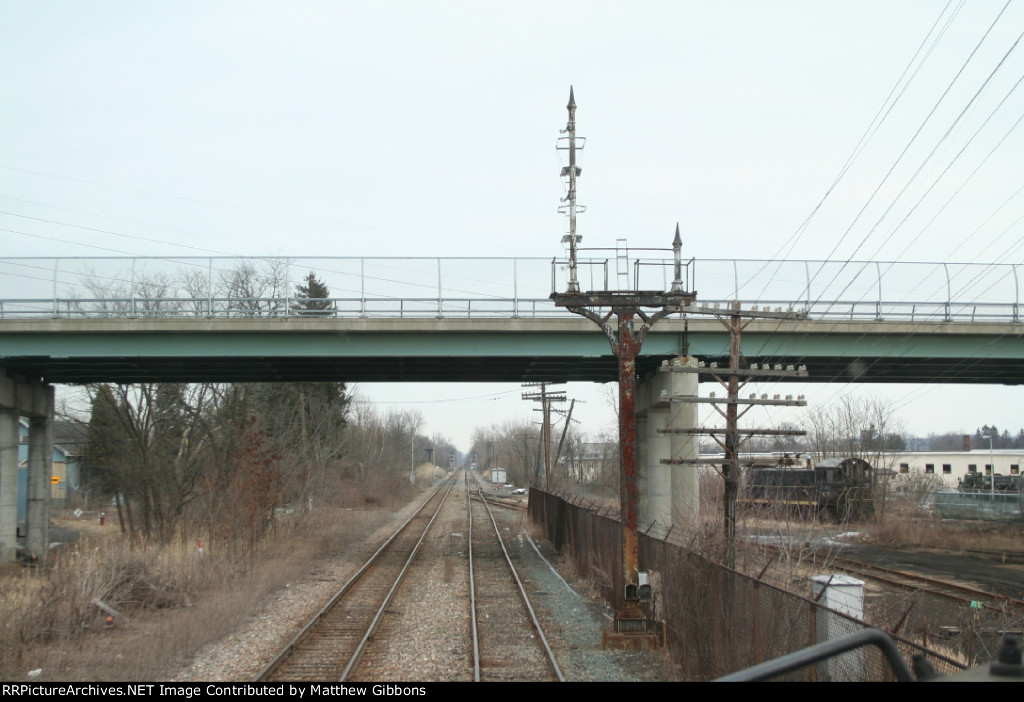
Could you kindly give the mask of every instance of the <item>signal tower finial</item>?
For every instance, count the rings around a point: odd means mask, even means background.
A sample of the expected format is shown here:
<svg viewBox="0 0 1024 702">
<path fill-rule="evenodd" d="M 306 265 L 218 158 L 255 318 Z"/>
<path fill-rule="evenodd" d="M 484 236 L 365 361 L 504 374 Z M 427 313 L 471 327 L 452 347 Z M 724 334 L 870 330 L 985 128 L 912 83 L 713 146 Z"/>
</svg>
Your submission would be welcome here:
<svg viewBox="0 0 1024 702">
<path fill-rule="evenodd" d="M 576 200 L 576 182 L 581 173 L 581 169 L 576 163 L 577 157 L 576 150 L 582 150 L 586 140 L 581 138 L 577 144 L 575 125 L 575 114 L 576 106 L 573 87 L 570 87 L 569 101 L 567 105 L 568 117 L 567 127 L 560 132 L 569 136 L 559 138 L 558 150 L 567 150 L 569 154 L 569 164 L 561 169 L 561 176 L 566 179 L 567 195 L 560 201 L 567 204 L 560 207 L 558 211 L 567 213 L 569 220 L 569 233 L 562 238 L 562 243 L 567 244 L 569 252 L 569 277 L 568 292 L 579 292 L 579 286 L 577 278 L 577 246 L 582 237 L 576 234 L 576 215 L 585 211 L 585 207 L 578 207 Z M 568 142 L 565 147 L 561 143 L 563 139 Z"/>
</svg>

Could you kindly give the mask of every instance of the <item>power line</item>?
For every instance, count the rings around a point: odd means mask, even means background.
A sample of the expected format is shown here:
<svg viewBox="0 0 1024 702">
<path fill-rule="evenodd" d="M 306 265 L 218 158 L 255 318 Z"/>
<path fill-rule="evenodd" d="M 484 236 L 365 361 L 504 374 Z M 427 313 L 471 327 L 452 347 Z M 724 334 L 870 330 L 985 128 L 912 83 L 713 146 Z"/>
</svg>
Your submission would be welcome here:
<svg viewBox="0 0 1024 702">
<path fill-rule="evenodd" d="M 830 253 L 826 256 L 826 260 L 830 260 L 856 224 L 909 151 L 910 147 L 914 144 L 963 73 L 966 68 L 987 38 L 1009 5 L 1011 0 L 1008 0 L 961 66 L 906 145 L 869 197 L 867 201 L 854 218 L 850 225 L 840 237 Z M 850 256 L 851 260 L 866 240 L 866 236 Z M 821 270 L 820 268 L 812 280 L 816 279 Z"/>
<path fill-rule="evenodd" d="M 961 0 L 958 6 L 950 16 L 941 30 L 932 41 L 931 45 L 908 80 L 904 83 L 904 79 L 921 54 L 922 50 L 953 1 L 949 0 L 936 19 L 887 96 L 829 187 L 819 201 L 805 219 L 776 252 L 773 257 L 780 256 L 780 261 L 785 260 L 799 242 L 812 220 L 879 129 L 889 116 L 937 45 L 962 7 L 965 0 Z M 769 278 L 759 296 L 764 294 L 779 269 Z M 889 102 L 901 83 L 904 84 L 896 98 Z"/>
</svg>

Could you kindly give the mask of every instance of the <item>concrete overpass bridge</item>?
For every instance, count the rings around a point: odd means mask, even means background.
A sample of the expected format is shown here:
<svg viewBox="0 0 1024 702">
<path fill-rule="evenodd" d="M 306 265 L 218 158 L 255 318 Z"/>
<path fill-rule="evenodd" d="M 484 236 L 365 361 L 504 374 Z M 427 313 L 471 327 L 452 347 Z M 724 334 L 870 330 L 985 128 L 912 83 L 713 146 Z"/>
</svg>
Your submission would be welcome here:
<svg viewBox="0 0 1024 702">
<path fill-rule="evenodd" d="M 164 259 L 128 258 L 0 259 L 0 366 L 7 374 L 46 383 L 339 380 L 353 382 L 396 381 L 614 381 L 617 377 L 615 358 L 595 324 L 551 304 L 550 293 L 564 289 L 564 262 L 552 258 L 383 258 L 251 259 L 205 257 Z M 743 353 L 753 361 L 807 365 L 811 382 L 942 382 L 1019 384 L 1024 381 L 1024 346 L 1017 265 L 931 263 L 721 260 L 689 261 L 686 283 L 706 309 L 739 300 L 744 308 L 798 309 L 806 312 L 806 320 L 755 320 L 743 334 Z M 638 362 L 641 375 L 682 351 L 712 362 L 728 357 L 730 337 L 722 324 L 709 315 L 672 315 L 651 329 Z M 666 260 L 635 258 L 633 252 L 617 250 L 604 258 L 580 260 L 580 284 L 588 290 L 629 289 L 666 290 L 672 277 Z M 295 284 L 312 271 L 327 284 L 331 295 L 326 312 L 296 309 Z"/>
<path fill-rule="evenodd" d="M 580 318 L 545 318 L 393 319 L 276 317 L 266 318 L 0 319 L 0 363 L 6 375 L 51 384 L 166 382 L 272 382 L 333 380 L 349 382 L 431 382 L 616 381 L 618 367 L 607 340 L 590 321 Z M 1020 322 L 938 322 L 819 320 L 753 321 L 743 334 L 743 352 L 752 362 L 807 365 L 809 376 L 800 382 L 868 382 L 1024 384 L 1024 325 Z M 664 319 L 648 334 L 637 368 L 641 377 L 653 371 L 666 359 L 684 354 L 725 365 L 729 351 L 729 333 L 716 319 Z"/>
<path fill-rule="evenodd" d="M 42 555 L 46 549 L 48 476 L 54 384 L 162 382 L 413 381 L 614 381 L 619 374 L 606 337 L 592 323 L 553 306 L 549 293 L 564 290 L 564 265 L 558 259 L 175 259 L 0 259 L 0 561 L 14 558 L 17 425 L 21 415 L 30 418 L 28 551 Z M 1024 383 L 1024 324 L 1021 320 L 1017 266 L 933 263 L 714 260 L 688 262 L 686 289 L 695 290 L 705 314 L 678 314 L 659 322 L 647 337 L 636 365 L 639 377 L 652 376 L 663 360 L 685 354 L 711 363 L 729 358 L 729 332 L 714 314 L 736 300 L 745 308 L 800 310 L 804 318 L 752 321 L 743 333 L 742 352 L 749 362 L 807 366 L 810 382 Z M 585 290 L 667 290 L 672 276 L 665 261 L 639 259 L 617 250 L 606 258 L 581 261 L 581 284 Z M 326 311 L 304 309 L 294 296 L 295 284 L 312 271 L 331 289 Z"/>
</svg>

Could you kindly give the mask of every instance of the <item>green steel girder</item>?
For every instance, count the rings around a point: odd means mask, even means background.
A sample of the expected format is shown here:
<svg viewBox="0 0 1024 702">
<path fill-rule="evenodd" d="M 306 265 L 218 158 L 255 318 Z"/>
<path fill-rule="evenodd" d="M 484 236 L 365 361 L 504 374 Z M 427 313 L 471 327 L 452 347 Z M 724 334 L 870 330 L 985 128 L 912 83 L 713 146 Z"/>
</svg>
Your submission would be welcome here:
<svg viewBox="0 0 1024 702">
<path fill-rule="evenodd" d="M 66 324 L 56 320 L 38 326 L 0 323 L 0 364 L 9 373 L 60 383 L 107 381 L 240 381 L 339 380 L 354 382 L 393 381 L 468 381 L 577 380 L 607 382 L 615 380 L 617 364 L 603 333 L 587 320 L 502 321 L 392 320 L 385 324 L 334 321 L 299 325 L 283 323 L 216 324 L 207 320 L 179 321 L 172 324 L 130 323 Z M 807 365 L 810 377 L 801 382 L 859 381 L 876 382 L 1024 383 L 1024 324 L 956 325 L 847 324 L 805 321 L 799 324 L 754 324 L 743 334 L 742 349 L 749 362 Z M 664 320 L 648 334 L 637 366 L 641 375 L 653 371 L 663 359 L 680 354 L 688 341 L 689 354 L 710 361 L 727 359 L 729 340 L 725 327 L 714 321 L 690 322 L 688 334 L 679 320 Z"/>
</svg>

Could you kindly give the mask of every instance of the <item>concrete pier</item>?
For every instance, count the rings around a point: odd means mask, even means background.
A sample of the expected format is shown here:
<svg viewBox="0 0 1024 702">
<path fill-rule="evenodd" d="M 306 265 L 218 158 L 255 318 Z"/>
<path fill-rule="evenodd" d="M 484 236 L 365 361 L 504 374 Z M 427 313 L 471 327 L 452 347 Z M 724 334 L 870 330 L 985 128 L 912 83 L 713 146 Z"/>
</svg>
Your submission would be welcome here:
<svg viewBox="0 0 1024 702">
<path fill-rule="evenodd" d="M 637 440 L 640 471 L 639 494 L 640 523 L 644 530 L 653 526 L 659 531 L 688 530 L 697 526 L 699 514 L 699 485 L 696 466 L 662 464 L 660 460 L 670 458 L 697 458 L 699 453 L 699 439 L 696 435 L 668 433 L 668 430 L 697 428 L 696 404 L 690 403 L 669 403 L 666 398 L 673 395 L 697 395 L 697 374 L 664 372 L 659 371 L 643 379 L 638 385 Z M 673 359 L 670 363 L 696 363 L 695 359 Z"/>
<path fill-rule="evenodd" d="M 28 485 L 26 523 L 26 552 L 32 557 L 42 559 L 46 556 L 49 539 L 49 501 L 52 466 L 52 430 L 54 399 L 53 387 L 40 382 L 26 381 L 0 374 L 0 562 L 15 561 L 17 545 L 17 513 L 19 422 L 21 417 L 29 418 L 29 452 L 27 481 Z"/>
</svg>

